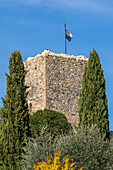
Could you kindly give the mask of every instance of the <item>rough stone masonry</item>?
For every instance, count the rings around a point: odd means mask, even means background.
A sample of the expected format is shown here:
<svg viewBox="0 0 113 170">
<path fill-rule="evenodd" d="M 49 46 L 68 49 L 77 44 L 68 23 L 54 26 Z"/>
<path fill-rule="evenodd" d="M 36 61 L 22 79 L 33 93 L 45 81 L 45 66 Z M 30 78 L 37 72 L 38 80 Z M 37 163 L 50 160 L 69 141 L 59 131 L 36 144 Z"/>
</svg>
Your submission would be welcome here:
<svg viewBox="0 0 113 170">
<path fill-rule="evenodd" d="M 81 82 L 84 69 L 85 65 L 87 64 L 88 58 L 87 58 L 83 56 L 70 56 L 66 54 L 57 54 L 52 52 L 48 50 L 46 50 L 40 54 L 36 55 L 38 56 L 33 57 L 29 57 L 25 63 L 24 62 L 25 68 L 28 72 L 27 72 L 25 80 L 27 86 L 28 85 L 29 86 L 28 91 L 28 96 L 27 98 L 29 109 L 30 114 L 32 114 L 38 110 L 42 110 L 45 108 L 57 111 L 65 114 L 67 118 L 69 123 L 73 123 L 77 125 L 78 121 L 78 111 L 77 113 L 78 103 L 79 94 L 81 87 Z"/>
</svg>

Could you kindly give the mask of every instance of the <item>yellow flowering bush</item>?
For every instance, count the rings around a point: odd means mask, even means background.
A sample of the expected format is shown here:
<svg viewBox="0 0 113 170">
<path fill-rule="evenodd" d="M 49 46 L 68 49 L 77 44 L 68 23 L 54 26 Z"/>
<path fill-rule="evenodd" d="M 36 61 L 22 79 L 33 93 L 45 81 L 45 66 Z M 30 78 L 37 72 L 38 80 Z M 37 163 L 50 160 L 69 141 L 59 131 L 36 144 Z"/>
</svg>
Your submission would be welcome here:
<svg viewBox="0 0 113 170">
<path fill-rule="evenodd" d="M 70 165 L 68 155 L 64 157 L 62 162 L 60 162 L 60 151 L 59 149 L 57 153 L 54 153 L 54 158 L 51 153 L 49 157 L 49 155 L 47 151 L 46 155 L 47 153 L 46 162 L 42 161 L 43 162 L 38 162 L 38 166 L 34 165 L 33 169 L 36 170 L 75 170 L 75 168 L 73 166 L 77 163 L 75 162 L 71 164 Z M 79 169 L 81 170 L 84 168 Z"/>
</svg>

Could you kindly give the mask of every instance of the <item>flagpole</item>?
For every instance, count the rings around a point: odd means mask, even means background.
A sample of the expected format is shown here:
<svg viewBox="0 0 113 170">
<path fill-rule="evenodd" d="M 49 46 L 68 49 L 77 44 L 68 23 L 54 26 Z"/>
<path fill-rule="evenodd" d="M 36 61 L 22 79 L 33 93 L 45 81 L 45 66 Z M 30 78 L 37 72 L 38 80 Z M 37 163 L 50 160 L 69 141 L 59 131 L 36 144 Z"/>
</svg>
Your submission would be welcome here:
<svg viewBox="0 0 113 170">
<path fill-rule="evenodd" d="M 64 24 L 65 32 L 65 54 L 67 54 L 67 50 L 66 41 L 66 23 Z"/>
</svg>

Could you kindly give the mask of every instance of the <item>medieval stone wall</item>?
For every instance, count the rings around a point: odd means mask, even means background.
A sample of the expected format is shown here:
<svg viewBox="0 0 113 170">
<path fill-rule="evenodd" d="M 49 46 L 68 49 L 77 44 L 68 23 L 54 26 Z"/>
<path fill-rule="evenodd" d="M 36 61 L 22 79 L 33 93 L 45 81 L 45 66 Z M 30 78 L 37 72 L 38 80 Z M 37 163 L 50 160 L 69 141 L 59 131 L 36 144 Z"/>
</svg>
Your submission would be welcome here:
<svg viewBox="0 0 113 170">
<path fill-rule="evenodd" d="M 78 101 L 81 84 L 82 77 L 85 65 L 87 64 L 87 58 L 83 56 L 77 56 L 77 57 L 64 54 L 57 54 L 46 50 L 41 54 L 40 54 L 35 57 L 31 57 L 24 63 L 25 67 L 25 69 L 29 71 L 28 72 L 26 76 L 26 84 L 30 86 L 28 89 L 28 96 L 27 101 L 28 99 L 29 110 L 31 114 L 40 109 L 44 109 L 45 108 L 53 110 L 58 111 L 65 114 L 69 122 L 77 125 L 78 117 L 77 109 L 78 107 Z"/>
<path fill-rule="evenodd" d="M 46 102 L 45 104 L 46 99 L 45 82 L 45 61 L 43 56 L 40 57 L 30 58 L 24 63 L 25 69 L 29 72 L 27 72 L 25 80 L 26 84 L 27 85 L 29 86 L 28 91 L 28 95 L 27 99 L 29 108 L 29 112 L 32 114 L 36 111 L 41 109 L 42 111 L 46 106 Z"/>
<path fill-rule="evenodd" d="M 46 108 L 58 111 L 65 114 L 68 119 L 68 121 L 72 123 L 77 124 L 78 116 L 77 110 L 78 106 L 78 99 L 81 86 L 81 84 L 82 76 L 85 65 L 87 62 L 87 60 L 78 60 L 77 62 L 76 58 L 68 58 L 57 56 L 59 57 L 55 56 L 48 55 L 46 58 Z"/>
</svg>

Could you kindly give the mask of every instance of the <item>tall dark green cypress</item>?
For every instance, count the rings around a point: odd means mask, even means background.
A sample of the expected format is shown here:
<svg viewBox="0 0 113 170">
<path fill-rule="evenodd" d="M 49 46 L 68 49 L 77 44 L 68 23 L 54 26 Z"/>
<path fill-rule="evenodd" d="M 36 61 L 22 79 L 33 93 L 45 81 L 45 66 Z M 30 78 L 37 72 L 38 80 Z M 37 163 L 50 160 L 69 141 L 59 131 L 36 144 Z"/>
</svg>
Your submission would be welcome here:
<svg viewBox="0 0 113 170">
<path fill-rule="evenodd" d="M 29 126 L 29 122 L 28 105 L 26 100 L 27 94 L 26 90 L 27 86 L 25 84 L 25 79 L 26 71 L 24 70 L 24 66 L 21 55 L 19 51 L 14 51 L 11 55 L 9 59 L 9 74 L 10 75 L 6 74 L 7 78 L 7 86 L 5 99 L 2 98 L 3 102 L 3 110 L 1 116 L 1 132 L 0 141 L 1 145 L 0 150 L 1 148 L 1 153 L 2 167 L 5 169 L 17 170 L 20 168 L 17 164 L 17 162 L 21 159 L 21 155 L 23 150 L 23 146 L 24 146 L 30 133 Z"/>
<path fill-rule="evenodd" d="M 79 121 L 79 127 L 83 126 L 92 125 L 92 124 L 95 125 L 96 124 L 100 130 L 101 136 L 105 136 L 105 138 L 109 138 L 109 126 L 108 113 L 107 100 L 105 92 L 105 80 L 101 66 L 100 62 L 99 57 L 95 50 L 93 48 L 93 53 L 90 52 L 88 63 L 85 68 L 82 80 L 82 87 L 80 93 L 79 101 L 78 105 Z"/>
</svg>

